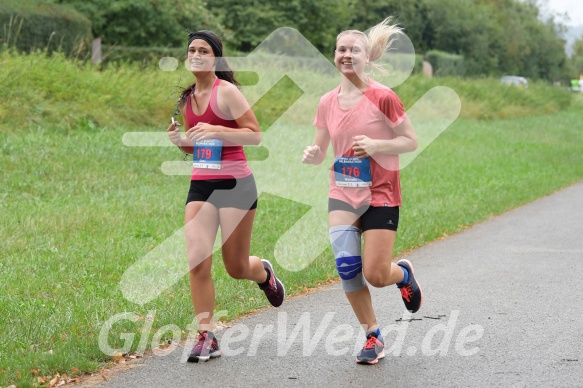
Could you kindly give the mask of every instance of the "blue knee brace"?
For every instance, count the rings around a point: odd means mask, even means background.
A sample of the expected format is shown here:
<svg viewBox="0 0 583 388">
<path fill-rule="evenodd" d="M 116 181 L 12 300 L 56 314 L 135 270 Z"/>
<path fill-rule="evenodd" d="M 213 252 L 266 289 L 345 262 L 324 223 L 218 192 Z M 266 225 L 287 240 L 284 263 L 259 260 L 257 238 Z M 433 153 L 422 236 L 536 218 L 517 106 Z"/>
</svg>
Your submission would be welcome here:
<svg viewBox="0 0 583 388">
<path fill-rule="evenodd" d="M 329 232 L 332 249 L 334 253 L 336 261 L 336 266 L 341 279 L 342 287 L 345 292 L 352 292 L 357 291 L 365 287 L 366 283 L 362 271 L 361 246 L 361 231 L 357 228 L 351 225 L 343 225 L 330 228 Z"/>
</svg>

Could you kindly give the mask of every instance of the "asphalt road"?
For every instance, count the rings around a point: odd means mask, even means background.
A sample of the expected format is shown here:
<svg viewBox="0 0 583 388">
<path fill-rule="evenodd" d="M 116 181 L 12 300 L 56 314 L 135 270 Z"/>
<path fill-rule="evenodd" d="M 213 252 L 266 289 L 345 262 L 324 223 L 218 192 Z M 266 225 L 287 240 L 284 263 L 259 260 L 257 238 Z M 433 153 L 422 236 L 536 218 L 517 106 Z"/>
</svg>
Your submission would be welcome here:
<svg viewBox="0 0 583 388">
<path fill-rule="evenodd" d="M 463 232 L 428 245 L 405 256 L 414 264 L 417 277 L 424 290 L 425 297 L 422 309 L 412 316 L 405 314 L 398 288 L 372 289 L 377 315 L 385 336 L 387 357 L 374 366 L 355 365 L 354 356 L 365 340 L 338 283 L 305 296 L 289 299 L 279 309 L 272 308 L 238 321 L 218 334 L 224 357 L 201 364 L 184 363 L 186 349 L 180 346 L 168 355 L 147 357 L 131 364 L 132 368 L 117 371 L 96 385 L 104 387 L 260 387 L 377 387 L 442 386 L 583 387 L 583 186 L 583 182 L 475 226 Z"/>
</svg>

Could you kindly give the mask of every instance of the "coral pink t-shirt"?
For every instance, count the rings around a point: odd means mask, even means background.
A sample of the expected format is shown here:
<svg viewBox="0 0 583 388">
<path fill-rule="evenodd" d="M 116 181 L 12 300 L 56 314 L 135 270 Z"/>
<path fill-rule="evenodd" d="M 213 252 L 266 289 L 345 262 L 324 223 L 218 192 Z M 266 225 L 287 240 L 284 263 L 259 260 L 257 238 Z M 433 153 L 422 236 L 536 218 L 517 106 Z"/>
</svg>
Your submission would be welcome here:
<svg viewBox="0 0 583 388">
<path fill-rule="evenodd" d="M 243 178 L 248 176 L 252 173 L 248 167 L 246 156 L 242 145 L 236 145 L 227 141 L 223 141 L 220 169 L 194 168 L 191 176 L 191 180 L 222 179 Z M 214 84 L 206 111 L 201 115 L 197 115 L 193 112 L 191 102 L 192 98 L 190 95 L 187 101 L 185 111 L 186 128 L 191 128 L 200 122 L 232 128 L 237 128 L 239 127 L 235 120 L 231 120 L 224 118 L 225 114 L 220 111 L 217 101 L 217 97 L 218 87 L 221 80 L 218 77 Z"/>
<path fill-rule="evenodd" d="M 320 101 L 314 123 L 317 128 L 329 131 L 335 158 L 355 155 L 352 150 L 353 136 L 364 135 L 372 139 L 392 139 L 396 137 L 393 129 L 404 121 L 407 117 L 402 103 L 396 94 L 389 88 L 371 79 L 371 83 L 358 103 L 350 109 L 341 109 L 338 102 L 339 87 L 325 94 Z M 393 155 L 378 153 L 370 157 L 370 166 L 372 181 L 372 187 L 343 187 L 337 186 L 334 171 L 330 174 L 331 179 L 328 197 L 343 201 L 356 208 L 367 205 L 378 207 L 387 206 L 402 206 L 398 155 Z"/>
</svg>

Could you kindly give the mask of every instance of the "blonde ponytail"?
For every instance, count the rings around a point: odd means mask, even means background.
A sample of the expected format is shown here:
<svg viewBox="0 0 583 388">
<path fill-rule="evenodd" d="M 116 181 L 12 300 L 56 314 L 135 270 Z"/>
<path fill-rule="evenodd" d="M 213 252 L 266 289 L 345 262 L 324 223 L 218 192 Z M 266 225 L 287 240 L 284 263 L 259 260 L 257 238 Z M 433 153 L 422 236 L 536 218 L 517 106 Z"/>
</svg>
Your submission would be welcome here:
<svg viewBox="0 0 583 388">
<path fill-rule="evenodd" d="M 395 40 L 395 38 L 390 39 L 394 35 L 402 33 L 402 28 L 395 24 L 389 24 L 392 18 L 388 16 L 385 20 L 371 28 L 368 34 L 368 41 L 370 61 L 373 62 L 379 59 L 390 47 Z"/>
</svg>

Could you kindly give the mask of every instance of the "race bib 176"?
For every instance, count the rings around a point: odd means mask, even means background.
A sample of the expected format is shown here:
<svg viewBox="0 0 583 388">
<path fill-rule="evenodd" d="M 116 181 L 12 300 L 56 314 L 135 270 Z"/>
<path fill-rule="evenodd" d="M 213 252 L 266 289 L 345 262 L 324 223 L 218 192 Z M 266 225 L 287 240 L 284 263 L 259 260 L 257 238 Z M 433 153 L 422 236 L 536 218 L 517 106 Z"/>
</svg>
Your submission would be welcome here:
<svg viewBox="0 0 583 388">
<path fill-rule="evenodd" d="M 372 182 L 370 162 L 370 158 L 368 157 L 362 159 L 352 156 L 342 156 L 335 159 L 334 164 L 334 173 L 337 186 L 344 187 L 368 187 L 372 186 Z"/>
</svg>

